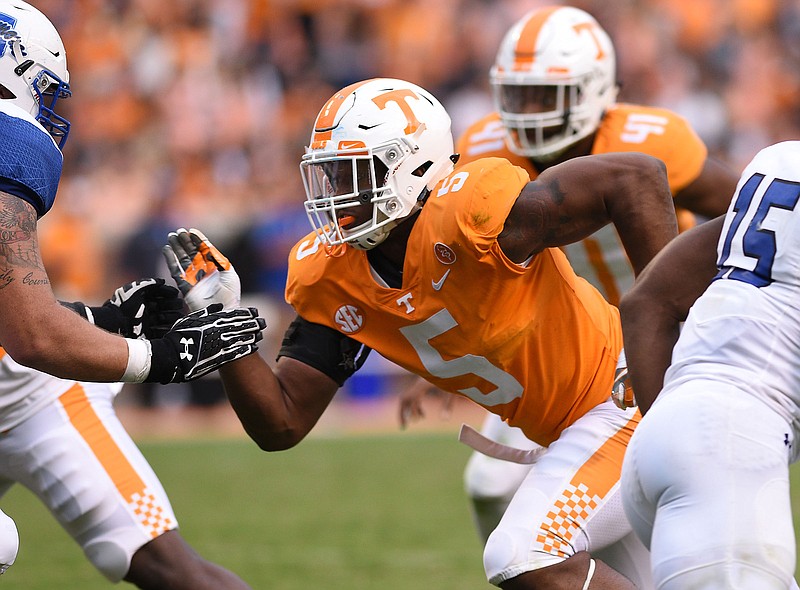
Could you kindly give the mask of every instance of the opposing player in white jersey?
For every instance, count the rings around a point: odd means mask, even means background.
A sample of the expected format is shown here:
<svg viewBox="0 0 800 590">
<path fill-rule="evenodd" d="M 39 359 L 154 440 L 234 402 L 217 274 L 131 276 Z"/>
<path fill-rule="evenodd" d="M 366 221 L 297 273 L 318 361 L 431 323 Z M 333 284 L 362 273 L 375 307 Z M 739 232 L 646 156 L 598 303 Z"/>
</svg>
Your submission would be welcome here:
<svg viewBox="0 0 800 590">
<path fill-rule="evenodd" d="M 471 125 L 458 141 L 459 166 L 484 157 L 502 157 L 525 169 L 532 180 L 552 165 L 574 158 L 591 154 L 638 151 L 654 156 L 665 162 L 681 230 L 694 224 L 694 213 L 713 218 L 725 212 L 738 176 L 707 155 L 707 148 L 685 119 L 667 109 L 615 102 L 617 95 L 615 49 L 608 35 L 590 14 L 570 6 L 551 6 L 530 11 L 510 28 L 500 46 L 490 75 L 496 110 Z M 493 530 L 531 466 L 499 460 L 478 452 L 471 455 L 463 478 L 478 533 L 484 541 Z M 611 304 L 617 305 L 621 294 L 633 284 L 633 271 L 614 227 L 606 226 L 590 237 L 563 247 L 576 273 L 593 284 Z M 510 427 L 495 414 L 487 414 L 481 431 L 486 437 L 509 446 L 529 450 L 538 448 L 517 429 Z M 401 397 L 401 412 L 411 417 L 419 415 L 419 393 L 429 388 L 423 385 Z"/>
<path fill-rule="evenodd" d="M 20 363 L 64 378 L 108 382 L 177 382 L 192 379 L 255 350 L 264 325 L 254 309 L 210 313 L 218 308 L 209 308 L 180 319 L 158 339 L 141 339 L 142 331 L 123 331 L 122 300 L 95 309 L 78 302 L 66 308 L 54 297 L 38 246 L 37 221 L 53 206 L 62 168 L 62 147 L 68 136 L 70 123 L 56 113 L 57 105 L 71 94 L 64 46 L 56 29 L 43 13 L 22 0 L 0 0 L 0 341 L 5 352 Z M 63 448 L 40 439 L 42 453 L 28 469 L 43 479 L 32 487 L 48 495 L 52 504 L 69 499 L 74 489 L 65 494 L 62 477 L 69 472 L 69 465 L 58 465 Z M 18 538 L 15 528 L 6 520 L 0 521 L 0 572 L 16 558 Z M 118 575 L 119 564 L 129 558 L 112 544 L 99 539 L 94 555 Z M 52 391 L 41 397 L 2 398 L 10 407 L 18 403 L 27 417 L 44 398 L 51 399 Z M 126 292 L 127 302 L 141 308 L 151 290 L 138 288 Z M 94 499 L 74 497 L 77 503 L 62 506 L 58 517 L 66 520 L 76 517 L 75 508 Z M 4 431 L 3 444 L 19 441 L 16 436 Z M 155 552 L 153 565 L 167 566 L 162 555 Z M 150 579 L 142 587 L 165 587 Z M 43 426 L 45 435 L 54 424 L 47 421 Z M 86 530 L 74 529 L 78 535 L 88 534 Z"/>
<path fill-rule="evenodd" d="M 793 588 L 795 564 L 795 544 L 789 494 L 789 465 L 798 458 L 797 436 L 800 425 L 800 141 L 775 144 L 758 153 L 742 174 L 727 215 L 693 229 L 676 239 L 655 258 L 622 302 L 621 311 L 631 380 L 644 416 L 627 449 L 622 480 L 624 507 L 634 530 L 651 549 L 654 579 L 659 590 L 743 588 L 765 590 Z"/>
<path fill-rule="evenodd" d="M 0 497 L 16 483 L 25 486 L 44 503 L 59 523 L 80 546 L 91 563 L 111 582 L 126 581 L 142 589 L 209 590 L 245 590 L 250 587 L 233 573 L 200 557 L 184 540 L 178 531 L 178 521 L 159 479 L 116 416 L 113 403 L 121 384 L 79 382 L 62 379 L 19 365 L 0 347 L 0 429 L 4 434 L 0 441 Z M 168 290 L 161 279 L 131 283 L 118 289 L 112 301 L 126 300 L 122 307 L 148 337 L 160 337 L 181 314 L 167 298 L 159 302 L 151 294 Z M 127 306 L 143 290 L 147 295 L 147 306 Z M 110 302 L 103 308 L 94 308 L 97 316 L 108 316 L 116 306 Z"/>
</svg>

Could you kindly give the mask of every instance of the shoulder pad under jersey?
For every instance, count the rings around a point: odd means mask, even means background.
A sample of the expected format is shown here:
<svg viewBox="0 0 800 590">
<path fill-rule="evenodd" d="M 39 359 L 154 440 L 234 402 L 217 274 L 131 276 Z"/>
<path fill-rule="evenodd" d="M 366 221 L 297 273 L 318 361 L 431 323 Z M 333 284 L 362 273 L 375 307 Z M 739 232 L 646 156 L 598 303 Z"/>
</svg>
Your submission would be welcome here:
<svg viewBox="0 0 800 590">
<path fill-rule="evenodd" d="M 19 197 L 30 203 L 36 210 L 39 217 L 43 216 L 53 205 L 61 174 L 63 161 L 63 155 L 48 132 L 27 112 L 14 105 L 0 101 L 0 190 Z"/>
</svg>

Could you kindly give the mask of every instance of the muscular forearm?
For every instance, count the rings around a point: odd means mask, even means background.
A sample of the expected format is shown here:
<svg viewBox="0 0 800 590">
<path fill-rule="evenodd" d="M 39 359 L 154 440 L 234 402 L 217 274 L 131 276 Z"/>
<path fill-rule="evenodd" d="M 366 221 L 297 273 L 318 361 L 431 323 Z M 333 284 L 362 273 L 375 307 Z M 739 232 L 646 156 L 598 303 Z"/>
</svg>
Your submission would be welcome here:
<svg viewBox="0 0 800 590">
<path fill-rule="evenodd" d="M 226 393 L 233 408 L 248 435 L 265 451 L 285 450 L 298 444 L 312 429 L 332 399 L 338 387 L 335 382 L 317 371 L 293 359 L 281 358 L 275 373 L 259 354 L 253 354 L 222 367 L 219 372 L 222 378 Z"/>
<path fill-rule="evenodd" d="M 128 348 L 124 339 L 95 327 L 70 310 L 62 307 L 54 299 L 51 305 L 45 305 L 40 309 L 35 321 L 21 322 L 4 322 L 2 338 L 4 349 L 19 363 L 62 378 L 89 381 L 119 381 L 126 368 L 128 357 Z"/>
<path fill-rule="evenodd" d="M 672 350 L 679 336 L 680 326 L 695 301 L 706 288 L 716 274 L 716 245 L 725 218 L 720 217 L 682 234 L 661 251 L 637 279 L 633 288 L 621 299 L 620 312 L 630 379 L 640 408 L 643 413 L 647 411 L 662 388 L 664 375 L 671 362 Z"/>
<path fill-rule="evenodd" d="M 625 172 L 628 178 L 618 182 L 616 189 L 611 189 L 609 197 L 606 199 L 609 215 L 619 235 L 635 273 L 638 275 L 663 247 L 678 235 L 677 220 L 664 166 L 661 162 L 652 158 L 642 159 L 639 166 L 628 168 Z"/>
<path fill-rule="evenodd" d="M 623 299 L 621 310 L 623 321 L 623 333 L 630 380 L 640 411 L 644 414 L 648 411 L 662 388 L 664 375 L 671 362 L 672 350 L 679 336 L 680 322 L 654 308 L 651 302 L 640 299 Z"/>
</svg>

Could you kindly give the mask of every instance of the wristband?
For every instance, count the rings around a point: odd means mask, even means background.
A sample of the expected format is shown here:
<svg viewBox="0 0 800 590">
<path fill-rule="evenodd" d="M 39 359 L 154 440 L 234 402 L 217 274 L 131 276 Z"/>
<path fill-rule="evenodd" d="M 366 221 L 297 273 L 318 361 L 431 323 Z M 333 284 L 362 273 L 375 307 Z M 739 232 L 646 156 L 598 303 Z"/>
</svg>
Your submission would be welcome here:
<svg viewBox="0 0 800 590">
<path fill-rule="evenodd" d="M 150 372 L 152 353 L 150 341 L 137 339 L 125 338 L 128 348 L 128 360 L 126 368 L 120 380 L 122 382 L 128 382 L 139 383 L 144 382 Z"/>
<path fill-rule="evenodd" d="M 161 338 L 147 341 L 150 344 L 152 353 L 150 358 L 151 362 L 149 373 L 144 382 L 166 384 L 176 382 L 180 382 L 185 380 L 179 375 L 180 367 L 180 358 L 178 353 L 174 346 L 165 338 Z"/>
</svg>

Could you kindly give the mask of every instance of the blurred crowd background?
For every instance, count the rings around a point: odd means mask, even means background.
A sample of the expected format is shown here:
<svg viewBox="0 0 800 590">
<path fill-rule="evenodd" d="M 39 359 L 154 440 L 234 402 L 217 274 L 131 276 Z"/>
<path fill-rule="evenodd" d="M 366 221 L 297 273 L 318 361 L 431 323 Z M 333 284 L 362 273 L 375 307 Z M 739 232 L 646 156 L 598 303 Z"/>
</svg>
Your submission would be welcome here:
<svg viewBox="0 0 800 590">
<path fill-rule="evenodd" d="M 73 97 L 65 103 L 65 113 L 74 126 L 64 150 L 65 166 L 56 206 L 41 222 L 42 249 L 54 288 L 61 299 L 103 302 L 119 284 L 145 276 L 169 276 L 160 254 L 167 232 L 177 227 L 199 227 L 235 263 L 246 292 L 271 321 L 263 353 L 273 357 L 291 313 L 282 296 L 289 248 L 310 229 L 302 207 L 304 196 L 298 165 L 316 113 L 333 92 L 353 82 L 376 76 L 405 78 L 433 92 L 451 112 L 455 135 L 492 109 L 488 72 L 503 33 L 531 8 L 560 2 L 493 0 L 32 0 L 57 26 L 66 45 Z M 621 101 L 667 107 L 687 117 L 716 155 L 740 170 L 758 150 L 775 141 L 800 138 L 800 2 L 793 0 L 578 0 L 566 3 L 590 11 L 610 34 L 616 46 Z M 219 400 L 211 379 L 207 397 L 195 390 L 182 400 Z M 139 392 L 143 402 L 152 403 L 154 394 Z"/>
</svg>

